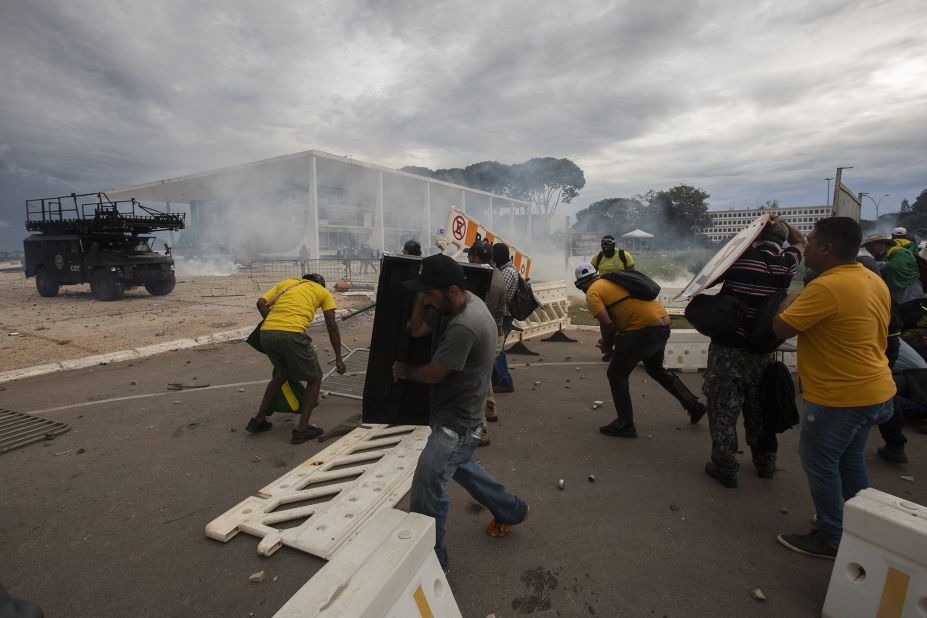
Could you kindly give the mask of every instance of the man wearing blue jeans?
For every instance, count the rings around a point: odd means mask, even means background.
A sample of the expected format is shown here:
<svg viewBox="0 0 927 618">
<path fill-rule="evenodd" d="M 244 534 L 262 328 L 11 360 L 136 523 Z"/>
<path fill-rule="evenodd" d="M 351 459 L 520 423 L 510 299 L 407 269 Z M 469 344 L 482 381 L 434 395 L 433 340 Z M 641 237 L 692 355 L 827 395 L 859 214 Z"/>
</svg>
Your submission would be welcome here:
<svg viewBox="0 0 927 618">
<path fill-rule="evenodd" d="M 508 368 L 506 351 L 504 347 L 507 339 L 513 328 L 514 319 L 509 310 L 509 306 L 517 291 L 519 274 L 515 268 L 508 248 L 505 244 L 497 243 L 492 246 L 494 264 L 501 274 L 504 285 L 505 307 L 503 312 L 502 325 L 503 337 L 502 348 L 496 357 L 492 371 L 492 383 L 495 393 L 507 393 L 514 392 L 513 379 Z"/>
<path fill-rule="evenodd" d="M 444 543 L 449 502 L 447 483 L 451 477 L 467 490 L 473 498 L 488 509 L 493 516 L 486 529 L 488 535 L 498 537 L 506 535 L 512 526 L 524 521 L 530 511 L 527 503 L 512 494 L 473 459 L 473 454 L 480 441 L 484 409 L 497 338 L 496 323 L 483 301 L 467 291 L 462 267 L 447 255 L 439 254 L 423 259 L 419 278 L 403 282 L 407 288 L 417 293 L 409 323 L 411 335 L 418 338 L 438 331 L 439 341 L 430 363 L 418 367 L 396 361 L 393 367 L 394 379 L 431 384 L 430 436 L 418 460 L 411 487 L 411 510 L 436 519 L 436 554 L 445 573 L 449 570 L 449 559 Z M 438 324 L 446 320 L 447 324 L 441 333 Z"/>
<path fill-rule="evenodd" d="M 798 368 L 803 386 L 804 408 L 801 416 L 800 455 L 817 515 L 817 529 L 808 534 L 779 534 L 778 541 L 785 547 L 802 554 L 834 560 L 841 539 L 843 503 L 870 484 L 863 454 L 870 427 L 888 420 L 892 414 L 892 399 L 896 391 L 885 353 L 890 315 L 890 297 L 888 289 L 880 277 L 855 261 L 861 238 L 860 226 L 848 217 L 830 217 L 817 222 L 809 237 L 805 255 L 807 266 L 820 273 L 800 294 L 787 297 L 773 323 L 775 335 L 785 338 L 798 335 Z"/>
</svg>

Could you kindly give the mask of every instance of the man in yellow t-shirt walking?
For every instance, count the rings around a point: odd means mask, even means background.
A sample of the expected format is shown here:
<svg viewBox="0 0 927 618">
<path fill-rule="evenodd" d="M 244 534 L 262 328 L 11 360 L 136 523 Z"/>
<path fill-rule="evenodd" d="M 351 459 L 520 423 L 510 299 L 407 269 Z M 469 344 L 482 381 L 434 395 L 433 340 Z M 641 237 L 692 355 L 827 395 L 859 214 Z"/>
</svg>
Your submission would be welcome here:
<svg viewBox="0 0 927 618">
<path fill-rule="evenodd" d="M 283 280 L 259 298 L 256 305 L 264 320 L 260 332 L 261 346 L 273 365 L 275 373 L 266 388 L 257 416 L 249 420 L 245 430 L 252 434 L 267 431 L 273 426 L 265 417 L 284 382 L 289 381 L 292 387 L 298 387 L 297 382 L 307 382 L 301 413 L 296 428 L 292 431 L 291 444 L 300 444 L 324 433 L 321 428 L 309 424 L 310 415 L 317 403 L 321 385 L 322 371 L 307 334 L 307 330 L 317 310 L 322 309 L 330 341 L 336 357 L 336 369 L 339 374 L 345 373 L 346 367 L 342 358 L 340 334 L 335 315 L 336 304 L 321 275 L 311 274 L 300 279 L 294 278 Z"/>
<path fill-rule="evenodd" d="M 855 261 L 862 237 L 859 225 L 848 217 L 830 217 L 817 222 L 809 236 L 805 255 L 807 267 L 820 273 L 800 294 L 787 297 L 772 325 L 776 336 L 787 338 L 798 335 L 798 368 L 803 387 L 804 404 L 801 416 L 800 456 L 817 514 L 817 529 L 808 534 L 780 534 L 777 541 L 797 553 L 834 560 L 841 539 L 843 503 L 869 484 L 864 452 L 870 426 L 888 421 L 892 414 L 892 399 L 896 391 L 885 352 L 890 314 L 890 292 L 880 277 Z"/>
<path fill-rule="evenodd" d="M 637 438 L 629 387 L 629 376 L 639 362 L 643 362 L 646 372 L 680 402 L 689 415 L 691 424 L 695 424 L 705 413 L 705 407 L 677 376 L 665 369 L 663 365 L 665 347 L 670 335 L 670 320 L 666 310 L 658 300 L 649 301 L 633 298 L 625 288 L 611 281 L 600 279 L 595 268 L 589 263 L 577 266 L 575 272 L 575 286 L 585 293 L 588 311 L 599 320 L 601 333 L 600 348 L 606 350 L 615 349 L 606 372 L 618 418 L 599 429 L 602 434 L 615 437 Z"/>
</svg>

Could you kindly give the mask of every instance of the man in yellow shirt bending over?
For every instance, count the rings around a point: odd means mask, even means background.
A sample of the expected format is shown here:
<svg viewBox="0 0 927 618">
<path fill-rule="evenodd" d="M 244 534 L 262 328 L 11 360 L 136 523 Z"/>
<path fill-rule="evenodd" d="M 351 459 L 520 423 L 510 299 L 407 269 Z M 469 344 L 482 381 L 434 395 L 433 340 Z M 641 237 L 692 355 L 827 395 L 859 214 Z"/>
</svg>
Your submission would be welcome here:
<svg viewBox="0 0 927 618">
<path fill-rule="evenodd" d="M 293 278 L 280 281 L 257 301 L 257 307 L 264 319 L 260 332 L 261 346 L 273 365 L 275 373 L 266 388 L 257 416 L 251 419 L 245 429 L 251 434 L 270 430 L 273 424 L 266 420 L 266 415 L 285 381 L 289 381 L 292 387 L 298 387 L 296 382 L 308 382 L 297 427 L 292 431 L 291 444 L 300 444 L 324 433 L 321 428 L 309 424 L 310 415 L 317 402 L 321 386 L 322 370 L 307 334 L 307 330 L 317 310 L 322 309 L 330 341 L 336 357 L 336 369 L 339 374 L 345 373 L 346 367 L 342 358 L 340 334 L 335 315 L 336 304 L 331 294 L 325 287 L 324 279 L 319 275 L 311 274 L 301 279 Z"/>
<path fill-rule="evenodd" d="M 629 387 L 629 376 L 638 363 L 642 361 L 648 374 L 680 402 L 689 415 L 691 424 L 695 424 L 706 413 L 706 408 L 678 377 L 666 370 L 663 364 L 665 347 L 670 335 L 670 321 L 667 311 L 658 300 L 649 301 L 633 298 L 624 287 L 606 279 L 601 279 L 592 264 L 586 263 L 575 267 L 575 286 L 585 293 L 588 311 L 599 321 L 602 338 L 600 344 L 601 350 L 615 349 L 607 370 L 607 375 L 617 415 L 615 420 L 599 429 L 600 433 L 613 437 L 637 438 Z"/>
<path fill-rule="evenodd" d="M 809 534 L 779 534 L 778 539 L 785 547 L 802 554 L 829 559 L 835 558 L 842 534 L 842 514 L 844 502 L 869 485 L 864 453 L 870 426 L 888 421 L 892 414 L 892 399 L 896 391 L 886 356 L 890 303 L 889 290 L 880 277 L 855 261 L 862 237 L 859 225 L 848 217 L 831 217 L 817 221 L 809 236 L 805 256 L 807 267 L 820 273 L 800 294 L 787 297 L 772 325 L 776 336 L 787 338 L 798 335 L 798 367 L 803 389 L 803 409 L 801 414 L 800 455 L 817 515 L 816 529 Z"/>
</svg>

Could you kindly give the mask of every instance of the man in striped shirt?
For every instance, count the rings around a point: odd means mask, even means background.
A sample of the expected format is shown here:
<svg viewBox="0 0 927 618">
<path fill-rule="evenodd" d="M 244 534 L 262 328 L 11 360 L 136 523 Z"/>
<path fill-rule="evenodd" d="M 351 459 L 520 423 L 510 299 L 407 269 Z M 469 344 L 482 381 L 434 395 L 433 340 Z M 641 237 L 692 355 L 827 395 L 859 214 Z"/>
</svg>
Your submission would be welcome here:
<svg viewBox="0 0 927 618">
<path fill-rule="evenodd" d="M 711 339 L 703 390 L 706 396 L 712 445 L 711 459 L 706 465 L 706 473 L 728 488 L 737 488 L 737 418 L 743 413 L 746 437 L 758 475 L 762 478 L 773 478 L 778 445 L 775 433 L 765 430 L 758 388 L 764 371 L 774 360 L 774 353 L 757 353 L 747 341 L 746 334 L 758 309 L 769 295 L 781 289 L 788 289 L 801 261 L 806 240 L 798 230 L 782 220 L 771 220 L 758 238 L 715 283 L 723 282 L 720 293 L 732 295 L 744 301 L 746 310 L 743 324 L 732 334 Z M 783 250 L 786 239 L 791 246 Z"/>
</svg>

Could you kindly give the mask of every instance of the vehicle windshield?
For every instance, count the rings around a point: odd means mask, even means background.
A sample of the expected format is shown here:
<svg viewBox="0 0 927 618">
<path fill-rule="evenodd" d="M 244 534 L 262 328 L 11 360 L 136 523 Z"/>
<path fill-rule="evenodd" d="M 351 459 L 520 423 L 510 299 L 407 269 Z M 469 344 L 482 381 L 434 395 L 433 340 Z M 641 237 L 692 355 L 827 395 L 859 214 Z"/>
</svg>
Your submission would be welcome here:
<svg viewBox="0 0 927 618">
<path fill-rule="evenodd" d="M 137 238 L 133 245 L 131 247 L 131 251 L 141 253 L 152 252 L 151 241 L 153 239 L 147 238 Z"/>
</svg>

